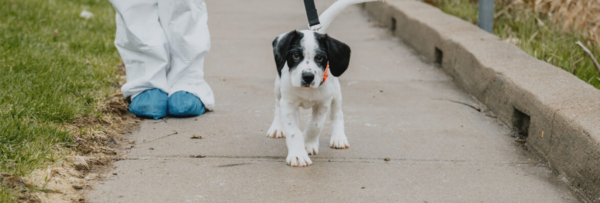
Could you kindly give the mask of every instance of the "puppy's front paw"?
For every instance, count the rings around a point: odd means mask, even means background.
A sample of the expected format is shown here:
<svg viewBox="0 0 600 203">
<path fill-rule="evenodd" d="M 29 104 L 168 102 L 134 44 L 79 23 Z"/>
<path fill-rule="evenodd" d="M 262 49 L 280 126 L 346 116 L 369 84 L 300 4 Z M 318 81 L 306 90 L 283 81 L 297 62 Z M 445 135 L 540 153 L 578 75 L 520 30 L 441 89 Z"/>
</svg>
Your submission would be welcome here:
<svg viewBox="0 0 600 203">
<path fill-rule="evenodd" d="M 310 155 L 317 155 L 318 153 L 319 144 L 318 139 L 317 141 L 311 142 L 306 142 L 305 145 L 306 150 L 309 156 Z"/>
<path fill-rule="evenodd" d="M 301 152 L 293 153 L 289 153 L 286 159 L 287 164 L 293 167 L 303 167 L 310 166 L 312 163 L 311 159 L 309 158 L 307 153 L 305 151 Z"/>
<path fill-rule="evenodd" d="M 277 126 L 273 125 L 274 126 L 271 126 L 267 133 L 267 137 L 272 138 L 285 138 L 285 136 L 281 127 L 278 124 Z"/>
<path fill-rule="evenodd" d="M 333 135 L 335 136 L 332 136 L 330 142 L 330 146 L 331 148 L 340 149 L 345 149 L 350 147 L 347 139 L 345 135 L 337 136 Z"/>
</svg>

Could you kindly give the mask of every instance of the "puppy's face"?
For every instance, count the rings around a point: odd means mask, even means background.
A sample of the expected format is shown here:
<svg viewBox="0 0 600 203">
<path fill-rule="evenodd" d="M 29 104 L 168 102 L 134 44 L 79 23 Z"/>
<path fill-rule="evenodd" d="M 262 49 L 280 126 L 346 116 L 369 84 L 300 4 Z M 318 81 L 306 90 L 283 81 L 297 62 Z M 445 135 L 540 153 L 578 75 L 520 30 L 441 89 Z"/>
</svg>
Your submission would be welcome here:
<svg viewBox="0 0 600 203">
<path fill-rule="evenodd" d="M 280 35 L 273 42 L 273 48 L 278 72 L 281 77 L 281 72 L 285 65 L 289 68 L 289 72 L 292 86 L 302 88 L 318 88 L 323 84 L 327 66 L 329 64 L 331 75 L 338 77 L 346 70 L 349 64 L 350 56 L 350 48 L 345 44 L 326 35 L 317 33 L 312 31 L 305 30 L 303 31 L 294 31 Z"/>
</svg>

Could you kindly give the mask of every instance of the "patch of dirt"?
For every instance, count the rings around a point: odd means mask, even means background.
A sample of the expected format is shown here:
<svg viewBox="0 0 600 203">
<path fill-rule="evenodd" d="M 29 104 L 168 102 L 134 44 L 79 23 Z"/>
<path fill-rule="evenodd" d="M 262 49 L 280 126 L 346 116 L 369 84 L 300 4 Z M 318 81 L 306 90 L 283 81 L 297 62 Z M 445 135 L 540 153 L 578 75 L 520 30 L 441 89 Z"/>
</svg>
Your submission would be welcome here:
<svg viewBox="0 0 600 203">
<path fill-rule="evenodd" d="M 30 192 L 28 192 L 35 188 L 32 188 L 30 184 L 26 184 L 22 178 L 18 176 L 10 175 L 6 174 L 2 174 L 1 176 L 0 174 L 0 184 L 7 188 L 13 189 L 19 191 L 21 191 L 21 195 L 18 199 L 19 202 L 36 203 L 42 202 L 41 201 L 41 200 L 35 196 Z"/>
<path fill-rule="evenodd" d="M 96 106 L 103 113 L 101 117 L 93 116 L 87 116 L 81 117 L 74 122 L 65 124 L 61 126 L 73 134 L 73 142 L 59 147 L 57 151 L 72 151 L 69 155 L 54 164 L 42 169 L 37 170 L 25 177 L 20 177 L 5 175 L 0 175 L 0 184 L 22 191 L 18 202 L 85 202 L 84 193 L 92 188 L 93 181 L 103 180 L 104 174 L 111 169 L 111 165 L 114 160 L 119 160 L 119 150 L 128 144 L 127 136 L 134 132 L 139 126 L 140 119 L 129 113 L 128 108 L 129 102 L 120 92 L 117 87 L 117 92 Z M 119 72 L 124 78 L 124 68 L 119 67 Z M 123 83 L 119 83 L 114 85 L 120 87 Z"/>
<path fill-rule="evenodd" d="M 23 182 L 31 185 L 30 189 L 23 192 L 19 201 L 24 202 L 85 202 L 84 196 L 84 192 L 91 189 L 92 181 L 98 180 L 102 180 L 104 172 L 109 170 L 113 160 L 117 160 L 119 148 L 127 144 L 126 140 L 126 136 L 134 131 L 138 126 L 137 124 L 140 120 L 127 111 L 128 103 L 120 92 L 113 94 L 103 105 L 98 105 L 103 114 L 101 118 L 93 116 L 85 116 L 72 123 L 66 124 L 63 127 L 72 133 L 74 137 L 72 144 L 64 147 L 71 149 L 72 153 L 59 162 L 46 168 L 37 170 L 28 176 L 23 178 Z"/>
</svg>

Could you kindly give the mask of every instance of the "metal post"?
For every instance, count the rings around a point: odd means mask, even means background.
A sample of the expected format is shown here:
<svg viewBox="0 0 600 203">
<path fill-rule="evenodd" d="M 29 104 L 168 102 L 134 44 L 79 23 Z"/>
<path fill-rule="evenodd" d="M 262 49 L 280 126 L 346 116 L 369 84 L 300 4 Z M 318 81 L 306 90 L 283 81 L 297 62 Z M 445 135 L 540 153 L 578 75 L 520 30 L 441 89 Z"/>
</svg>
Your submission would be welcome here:
<svg viewBox="0 0 600 203">
<path fill-rule="evenodd" d="M 488 32 L 493 34 L 494 14 L 494 0 L 479 0 L 479 7 L 478 12 L 479 10 L 478 19 L 478 26 L 482 29 Z"/>
</svg>

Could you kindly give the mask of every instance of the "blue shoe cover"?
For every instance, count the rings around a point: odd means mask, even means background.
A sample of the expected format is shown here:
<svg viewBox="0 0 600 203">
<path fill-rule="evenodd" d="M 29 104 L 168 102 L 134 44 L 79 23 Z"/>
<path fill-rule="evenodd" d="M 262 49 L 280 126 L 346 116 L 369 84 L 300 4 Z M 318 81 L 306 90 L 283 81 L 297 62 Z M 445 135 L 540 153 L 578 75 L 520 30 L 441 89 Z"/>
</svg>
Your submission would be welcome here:
<svg viewBox="0 0 600 203">
<path fill-rule="evenodd" d="M 143 92 L 138 95 L 134 98 L 129 106 L 129 111 L 139 117 L 147 117 L 155 119 L 159 119 L 167 116 L 167 106 L 168 94 L 164 92 L 159 89 L 151 89 Z"/>
<path fill-rule="evenodd" d="M 183 91 L 179 91 L 172 94 L 168 99 L 168 114 L 171 116 L 186 117 L 195 116 L 199 116 L 205 112 L 205 108 L 203 104 L 199 98 L 193 94 L 188 92 Z"/>
</svg>

